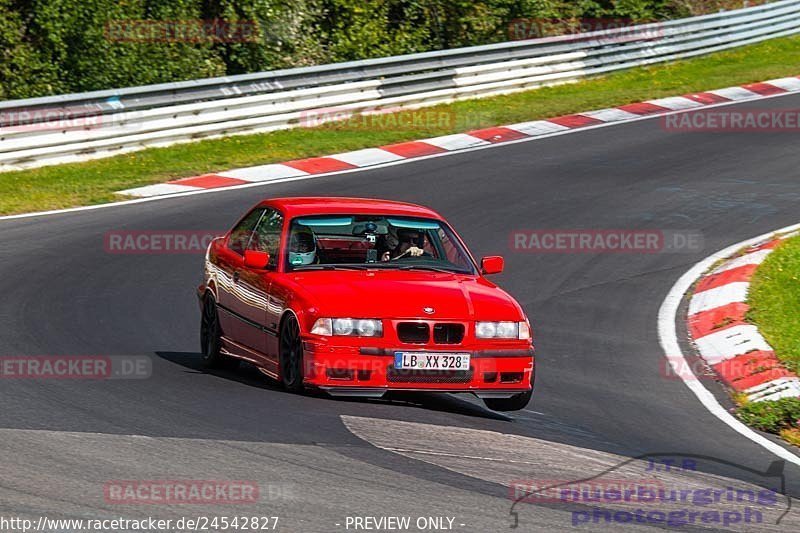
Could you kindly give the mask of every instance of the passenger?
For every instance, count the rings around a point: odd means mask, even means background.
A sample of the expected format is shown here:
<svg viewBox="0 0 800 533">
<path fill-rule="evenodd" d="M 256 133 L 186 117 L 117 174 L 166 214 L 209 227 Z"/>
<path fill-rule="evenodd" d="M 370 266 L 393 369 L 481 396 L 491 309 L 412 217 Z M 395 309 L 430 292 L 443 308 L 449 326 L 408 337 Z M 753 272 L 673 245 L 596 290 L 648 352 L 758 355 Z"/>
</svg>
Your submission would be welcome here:
<svg viewBox="0 0 800 533">
<path fill-rule="evenodd" d="M 384 251 L 381 257 L 381 261 L 387 261 L 399 259 L 403 257 L 419 257 L 423 255 L 424 251 L 422 247 L 424 242 L 424 236 L 419 230 L 402 228 L 403 229 L 397 229 L 390 227 L 388 233 L 384 239 L 387 251 Z"/>
</svg>

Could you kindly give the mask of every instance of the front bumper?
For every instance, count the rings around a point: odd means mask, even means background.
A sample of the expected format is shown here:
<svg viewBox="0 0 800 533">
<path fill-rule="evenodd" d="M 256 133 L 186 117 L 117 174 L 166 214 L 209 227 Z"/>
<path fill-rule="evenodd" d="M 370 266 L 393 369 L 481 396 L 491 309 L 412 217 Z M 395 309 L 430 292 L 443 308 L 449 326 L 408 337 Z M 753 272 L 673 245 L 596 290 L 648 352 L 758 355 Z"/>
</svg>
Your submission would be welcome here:
<svg viewBox="0 0 800 533">
<path fill-rule="evenodd" d="M 387 348 L 367 346 L 333 346 L 327 343 L 318 343 L 306 340 L 304 344 L 304 374 L 306 384 L 325 390 L 332 395 L 345 396 L 379 397 L 389 391 L 470 392 L 482 398 L 504 398 L 532 390 L 535 374 L 535 361 L 533 349 L 530 345 L 522 347 L 466 347 L 442 349 L 438 347 L 393 347 Z M 413 351 L 443 353 L 471 353 L 469 371 L 400 370 L 394 369 L 394 352 L 409 352 Z"/>
</svg>

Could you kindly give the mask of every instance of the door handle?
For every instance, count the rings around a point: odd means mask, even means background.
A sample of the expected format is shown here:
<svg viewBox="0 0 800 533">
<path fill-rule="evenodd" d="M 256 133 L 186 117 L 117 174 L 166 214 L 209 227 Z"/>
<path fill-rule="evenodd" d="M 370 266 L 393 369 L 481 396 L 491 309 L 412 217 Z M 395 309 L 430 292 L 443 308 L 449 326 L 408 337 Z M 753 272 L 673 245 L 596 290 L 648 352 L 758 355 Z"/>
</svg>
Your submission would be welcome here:
<svg viewBox="0 0 800 533">
<path fill-rule="evenodd" d="M 238 282 L 240 278 L 240 273 L 239 271 L 235 271 L 233 274 L 233 280 L 234 282 Z"/>
</svg>

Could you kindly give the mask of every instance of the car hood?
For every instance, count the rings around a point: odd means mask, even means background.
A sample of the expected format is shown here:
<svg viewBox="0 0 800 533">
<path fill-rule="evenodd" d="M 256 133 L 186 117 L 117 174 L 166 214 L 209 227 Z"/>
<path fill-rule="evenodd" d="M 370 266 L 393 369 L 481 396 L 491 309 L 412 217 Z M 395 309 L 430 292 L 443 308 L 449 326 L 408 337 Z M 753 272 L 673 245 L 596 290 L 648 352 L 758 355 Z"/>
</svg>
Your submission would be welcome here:
<svg viewBox="0 0 800 533">
<path fill-rule="evenodd" d="M 525 319 L 522 311 L 516 301 L 503 290 L 481 277 L 431 272 L 375 271 L 318 271 L 289 274 L 296 289 L 317 309 L 318 316 L 375 318 L 474 320 L 500 320 L 517 321 Z M 433 308 L 433 313 L 425 313 L 424 308 Z"/>
</svg>

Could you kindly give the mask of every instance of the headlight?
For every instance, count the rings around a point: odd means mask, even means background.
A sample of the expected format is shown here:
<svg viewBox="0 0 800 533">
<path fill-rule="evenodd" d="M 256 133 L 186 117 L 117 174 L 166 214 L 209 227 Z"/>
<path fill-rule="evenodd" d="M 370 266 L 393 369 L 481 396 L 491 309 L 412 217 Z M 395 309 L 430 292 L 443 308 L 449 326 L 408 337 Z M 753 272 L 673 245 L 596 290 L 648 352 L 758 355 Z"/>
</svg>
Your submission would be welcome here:
<svg viewBox="0 0 800 533">
<path fill-rule="evenodd" d="M 382 337 L 382 322 L 376 319 L 330 318 L 320 318 L 315 323 L 311 331 L 312 334 L 328 336 L 349 336 Z"/>
<path fill-rule="evenodd" d="M 503 321 L 499 322 L 476 322 L 476 337 L 480 339 L 518 339 L 525 340 L 530 339 L 530 329 L 527 322 L 516 322 Z"/>
</svg>

